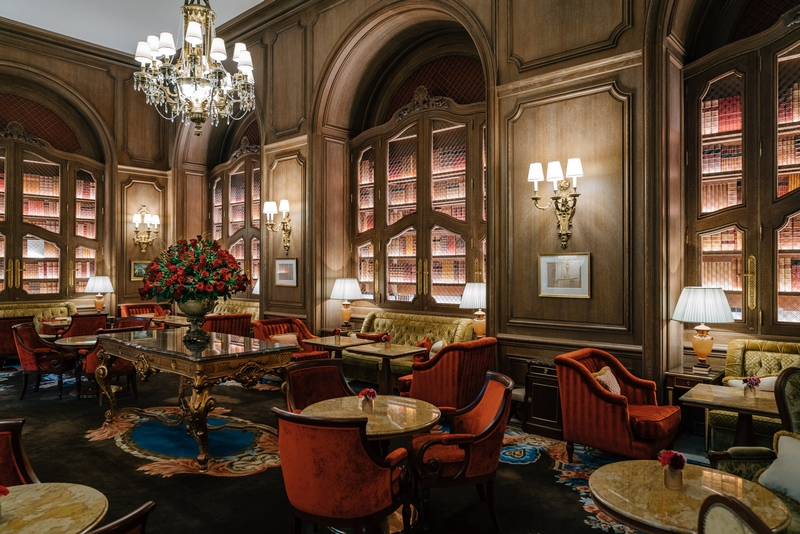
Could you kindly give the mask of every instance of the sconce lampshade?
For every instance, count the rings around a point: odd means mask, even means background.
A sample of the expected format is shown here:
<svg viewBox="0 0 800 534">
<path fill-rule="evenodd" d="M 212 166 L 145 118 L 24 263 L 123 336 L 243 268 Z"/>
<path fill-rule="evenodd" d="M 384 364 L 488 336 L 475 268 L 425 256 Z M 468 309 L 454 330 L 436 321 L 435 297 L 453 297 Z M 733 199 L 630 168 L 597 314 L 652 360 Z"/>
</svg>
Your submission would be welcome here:
<svg viewBox="0 0 800 534">
<path fill-rule="evenodd" d="M 577 178 L 583 176 L 583 171 L 581 162 L 580 158 L 570 158 L 568 160 L 565 175 L 568 178 L 572 178 L 573 184 L 573 188 L 577 188 Z"/>
<path fill-rule="evenodd" d="M 563 180 L 564 176 L 560 161 L 552 161 L 548 163 L 547 174 L 546 180 L 550 181 L 558 181 Z"/>
<path fill-rule="evenodd" d="M 678 321 L 686 323 L 701 323 L 694 327 L 697 332 L 692 341 L 694 351 L 698 359 L 698 363 L 693 368 L 694 372 L 700 374 L 706 374 L 710 371 L 706 359 L 713 348 L 713 337 L 708 335 L 710 328 L 704 323 L 732 323 L 734 320 L 727 297 L 721 288 L 696 287 L 684 287 L 677 303 L 672 319 Z"/>
<path fill-rule="evenodd" d="M 272 201 L 268 201 L 264 203 L 264 206 L 263 213 L 267 215 L 273 215 L 278 213 L 277 204 L 276 202 Z"/>
<path fill-rule="evenodd" d="M 473 325 L 473 329 L 477 337 L 484 337 L 486 330 L 485 313 L 481 309 L 486 307 L 486 284 L 482 282 L 475 283 L 466 283 L 459 307 L 466 309 L 476 309 Z"/>
<path fill-rule="evenodd" d="M 362 294 L 360 286 L 358 282 L 355 278 L 340 278 L 335 281 L 333 289 L 331 293 L 331 299 L 336 299 L 343 300 L 342 307 L 340 311 L 343 322 L 343 326 L 350 327 L 349 319 L 352 317 L 352 311 L 349 300 L 362 299 Z"/>
<path fill-rule="evenodd" d="M 104 293 L 109 293 L 114 292 L 114 289 L 110 279 L 108 276 L 93 276 L 88 279 L 85 290 L 88 293 L 96 293 L 94 305 L 98 313 L 103 310 L 104 304 Z"/>
<path fill-rule="evenodd" d="M 290 211 L 289 206 L 289 201 L 284 199 L 280 201 L 279 209 L 284 215 Z"/>
<path fill-rule="evenodd" d="M 251 292 L 252 295 L 259 295 L 260 293 L 260 278 L 256 279 Z"/>
</svg>

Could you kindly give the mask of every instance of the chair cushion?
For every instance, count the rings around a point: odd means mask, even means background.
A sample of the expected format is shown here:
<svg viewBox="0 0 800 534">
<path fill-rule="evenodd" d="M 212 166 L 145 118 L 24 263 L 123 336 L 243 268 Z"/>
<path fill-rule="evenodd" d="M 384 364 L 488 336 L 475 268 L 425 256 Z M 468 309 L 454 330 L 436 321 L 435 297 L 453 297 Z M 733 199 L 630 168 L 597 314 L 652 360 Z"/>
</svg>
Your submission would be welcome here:
<svg viewBox="0 0 800 534">
<path fill-rule="evenodd" d="M 426 337 L 419 342 L 416 346 L 419 347 L 424 347 L 426 350 L 426 352 L 422 354 L 417 354 L 413 355 L 413 362 L 423 362 L 428 361 L 430 352 L 432 345 L 431 341 Z"/>
<path fill-rule="evenodd" d="M 465 457 L 464 450 L 456 445 L 443 445 L 439 444 L 431 446 L 427 449 L 423 461 L 426 463 L 435 458 L 442 462 L 441 477 L 452 477 L 461 469 Z M 441 438 L 443 434 L 435 433 L 427 433 L 414 436 L 412 442 L 412 449 L 414 457 L 419 458 L 419 450 L 428 440 Z"/>
<path fill-rule="evenodd" d="M 405 396 L 407 397 L 411 387 L 413 375 L 406 375 L 398 378 L 397 384 L 397 388 L 401 396 Z"/>
<path fill-rule="evenodd" d="M 620 387 L 616 378 L 608 366 L 604 366 L 599 371 L 592 373 L 593 375 L 604 389 L 614 394 L 620 395 L 621 393 Z"/>
<path fill-rule="evenodd" d="M 628 405 L 629 420 L 634 435 L 642 439 L 646 439 L 653 440 L 662 438 L 674 430 L 680 424 L 681 414 L 679 406 L 635 405 Z"/>
<path fill-rule="evenodd" d="M 293 345 L 299 348 L 302 348 L 298 342 L 298 338 L 296 333 L 286 333 L 282 334 L 274 334 L 270 336 L 270 340 L 276 343 L 287 344 Z"/>
<path fill-rule="evenodd" d="M 777 453 L 777 459 L 759 476 L 758 481 L 761 485 L 773 491 L 787 495 L 800 503 L 800 486 L 797 482 L 800 478 L 800 435 L 784 431 L 775 434 L 775 449 Z"/>
<path fill-rule="evenodd" d="M 381 341 L 383 336 L 388 334 L 388 332 L 383 332 L 377 333 L 373 332 L 371 333 L 356 333 L 356 337 L 360 339 L 364 339 L 374 341 L 376 342 Z"/>
</svg>

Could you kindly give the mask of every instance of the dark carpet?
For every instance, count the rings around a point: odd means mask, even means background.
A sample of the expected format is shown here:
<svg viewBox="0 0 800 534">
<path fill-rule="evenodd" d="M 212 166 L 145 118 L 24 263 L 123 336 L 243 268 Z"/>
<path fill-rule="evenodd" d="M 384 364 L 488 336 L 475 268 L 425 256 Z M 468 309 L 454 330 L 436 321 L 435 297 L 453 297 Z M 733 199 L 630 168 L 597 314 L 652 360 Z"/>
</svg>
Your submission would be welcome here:
<svg viewBox="0 0 800 534">
<path fill-rule="evenodd" d="M 105 521 L 115 520 L 150 499 L 157 503 L 148 523 L 150 533 L 223 533 L 247 531 L 273 533 L 289 533 L 291 516 L 280 467 L 270 467 L 246 476 L 215 476 L 179 473 L 151 473 L 138 469 L 152 460 L 135 456 L 119 447 L 113 439 L 90 441 L 85 434 L 102 428 L 107 401 L 100 407 L 95 398 L 76 400 L 73 384 L 65 385 L 64 398 L 59 401 L 54 381 L 47 381 L 37 393 L 30 386 L 24 400 L 18 401 L 23 375 L 6 370 L 0 374 L 0 417 L 26 417 L 22 441 L 38 478 L 44 482 L 69 482 L 89 485 L 106 494 L 110 507 Z M 495 482 L 496 507 L 504 534 L 616 532 L 634 532 L 598 513 L 588 493 L 587 476 L 600 465 L 619 459 L 576 446 L 576 463 L 567 466 L 564 443 L 523 433 L 514 424 L 508 428 L 503 457 Z M 474 487 L 433 489 L 431 493 L 430 533 L 493 533 L 489 512 Z M 269 408 L 285 404 L 279 392 L 270 387 L 259 390 L 220 385 L 211 390 L 218 407 L 229 410 L 226 415 L 275 428 L 277 424 Z M 139 398 L 124 390 L 117 394 L 119 407 L 132 406 L 143 408 L 177 405 L 177 376 L 160 373 L 139 384 Z M 394 440 L 391 447 L 409 445 L 408 441 Z M 311 525 L 304 525 L 304 534 L 313 532 Z M 418 525 L 411 531 L 422 532 Z"/>
</svg>

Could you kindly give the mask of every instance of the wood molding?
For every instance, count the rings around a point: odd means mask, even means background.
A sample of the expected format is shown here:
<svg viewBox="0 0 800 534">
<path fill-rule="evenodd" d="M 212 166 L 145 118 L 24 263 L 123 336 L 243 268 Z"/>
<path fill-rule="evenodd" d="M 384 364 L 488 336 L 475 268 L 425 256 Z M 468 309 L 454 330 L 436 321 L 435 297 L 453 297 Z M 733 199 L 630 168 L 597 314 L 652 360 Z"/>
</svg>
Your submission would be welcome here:
<svg viewBox="0 0 800 534">
<path fill-rule="evenodd" d="M 305 121 L 306 109 L 305 99 L 306 95 L 306 28 L 298 20 L 286 27 L 277 30 L 269 48 L 271 58 L 270 65 L 270 88 L 269 92 L 270 130 L 276 138 L 299 132 L 302 125 Z M 299 58 L 289 56 L 299 53 Z M 281 102 L 281 106 L 276 106 L 275 102 Z M 289 33 L 296 30 L 296 34 Z"/>
</svg>

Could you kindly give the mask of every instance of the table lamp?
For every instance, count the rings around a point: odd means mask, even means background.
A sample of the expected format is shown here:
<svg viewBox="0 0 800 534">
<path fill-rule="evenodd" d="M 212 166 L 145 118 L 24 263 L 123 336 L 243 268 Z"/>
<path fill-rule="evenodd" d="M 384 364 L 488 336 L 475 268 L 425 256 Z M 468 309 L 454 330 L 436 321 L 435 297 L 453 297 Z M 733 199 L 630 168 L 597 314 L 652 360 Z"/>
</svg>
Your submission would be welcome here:
<svg viewBox="0 0 800 534">
<path fill-rule="evenodd" d="M 482 282 L 476 283 L 467 283 L 464 289 L 459 307 L 467 309 L 475 309 L 473 327 L 474 332 L 478 338 L 484 337 L 486 330 L 485 314 L 481 309 L 486 307 L 486 284 Z"/>
<path fill-rule="evenodd" d="M 88 279 L 85 289 L 85 292 L 90 293 L 96 292 L 94 304 L 98 313 L 101 312 L 104 307 L 104 297 L 103 293 L 110 293 L 114 292 L 112 284 L 108 276 L 93 276 Z"/>
<path fill-rule="evenodd" d="M 692 345 L 698 361 L 693 367 L 693 374 L 709 374 L 710 367 L 705 360 L 713 348 L 713 337 L 708 335 L 710 328 L 704 323 L 733 323 L 734 319 L 727 298 L 722 288 L 696 287 L 684 287 L 677 303 L 672 319 L 678 321 L 686 323 L 701 323 L 694 327 L 697 332 L 692 341 Z"/>
<path fill-rule="evenodd" d="M 342 307 L 340 311 L 343 322 L 342 327 L 351 327 L 349 321 L 352 315 L 351 303 L 349 301 L 352 299 L 362 299 L 362 294 L 361 289 L 358 281 L 354 278 L 341 278 L 336 280 L 330 298 L 343 300 Z"/>
</svg>

